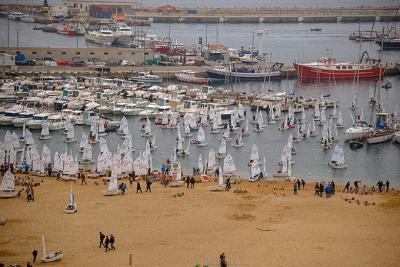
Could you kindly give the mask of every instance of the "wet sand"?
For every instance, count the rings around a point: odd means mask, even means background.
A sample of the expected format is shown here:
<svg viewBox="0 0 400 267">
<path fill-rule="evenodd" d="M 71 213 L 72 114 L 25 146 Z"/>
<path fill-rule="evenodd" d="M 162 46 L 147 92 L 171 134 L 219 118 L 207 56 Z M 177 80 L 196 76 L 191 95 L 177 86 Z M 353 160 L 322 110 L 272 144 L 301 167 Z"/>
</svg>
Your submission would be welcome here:
<svg viewBox="0 0 400 267">
<path fill-rule="evenodd" d="M 33 248 L 39 251 L 39 259 L 42 255 L 40 242 L 41 234 L 45 235 L 48 252 L 61 249 L 64 253 L 63 261 L 48 266 L 128 266 L 129 254 L 133 256 L 133 266 L 194 266 L 198 263 L 210 266 L 219 266 L 219 254 L 225 252 L 229 266 L 399 266 L 398 255 L 400 248 L 400 194 L 397 190 L 369 195 L 361 195 L 338 193 L 332 198 L 313 197 L 314 184 L 309 184 L 294 197 L 292 190 L 292 183 L 264 181 L 255 183 L 244 182 L 233 186 L 231 192 L 209 192 L 208 187 L 214 183 L 196 184 L 195 189 L 179 188 L 165 188 L 156 183 L 152 187 L 152 193 L 145 193 L 145 184 L 141 181 L 143 194 L 135 194 L 135 188 L 129 188 L 124 196 L 104 197 L 101 192 L 107 187 L 101 183 L 97 186 L 93 180 L 88 179 L 88 185 L 70 182 L 60 182 L 44 177 L 44 182 L 35 189 L 35 202 L 27 203 L 25 192 L 17 199 L 0 199 L 0 216 L 7 216 L 8 223 L 0 226 L 0 262 L 7 264 L 16 263 L 25 264 L 30 260 Z M 106 252 L 99 248 L 99 231 L 114 235 L 116 239 L 116 251 Z M 68 202 L 71 183 L 78 206 L 78 213 L 72 215 L 64 214 L 63 210 Z M 240 188 L 248 193 L 233 193 L 233 189 Z M 173 197 L 177 192 L 185 192 L 183 197 Z M 372 205 L 364 206 L 363 201 L 367 201 Z"/>
</svg>

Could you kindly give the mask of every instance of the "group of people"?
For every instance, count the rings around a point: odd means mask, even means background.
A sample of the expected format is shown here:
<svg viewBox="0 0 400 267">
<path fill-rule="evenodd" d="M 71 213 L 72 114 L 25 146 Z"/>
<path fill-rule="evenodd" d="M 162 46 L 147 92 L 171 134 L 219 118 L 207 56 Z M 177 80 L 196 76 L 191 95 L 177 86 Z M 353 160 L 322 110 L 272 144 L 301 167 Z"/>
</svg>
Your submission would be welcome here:
<svg viewBox="0 0 400 267">
<path fill-rule="evenodd" d="M 26 189 L 25 192 L 27 195 L 27 200 L 28 202 L 33 201 L 34 201 L 34 191 L 33 186 L 32 184 L 28 184 Z"/>
<path fill-rule="evenodd" d="M 316 182 L 315 187 L 315 191 L 314 195 L 318 196 L 323 197 L 324 192 L 327 198 L 333 196 L 335 193 L 336 185 L 334 181 L 332 179 L 332 181 L 327 183 L 323 181 L 324 182 L 317 183 L 319 182 Z"/>
<path fill-rule="evenodd" d="M 385 186 L 386 184 L 386 192 L 390 191 L 389 190 L 390 184 L 388 180 L 386 181 L 385 185 L 384 185 L 383 181 L 380 180 L 377 184 L 379 191 L 380 192 L 382 192 Z"/>
<path fill-rule="evenodd" d="M 115 250 L 115 245 L 114 247 L 115 239 L 113 235 L 113 234 L 108 235 L 110 236 L 103 234 L 101 231 L 99 234 L 100 237 L 99 248 L 103 247 L 105 248 L 105 252 L 112 250 Z"/>
<path fill-rule="evenodd" d="M 152 183 L 151 179 L 147 178 L 146 179 L 146 192 L 151 192 L 151 187 Z M 138 181 L 137 180 L 136 193 L 140 193 L 138 192 L 142 193 L 141 186 L 140 182 Z"/>
<path fill-rule="evenodd" d="M 12 163 L 4 163 L 6 164 L 1 164 L 0 167 L 0 172 L 3 177 L 4 175 L 9 168 L 12 173 L 13 173 L 14 169 L 14 164 Z"/>
<path fill-rule="evenodd" d="M 302 178 L 301 180 L 297 179 L 293 185 L 294 195 L 297 195 L 297 192 L 302 189 L 304 189 L 304 188 L 306 184 L 306 183 Z"/>
<path fill-rule="evenodd" d="M 193 177 L 187 176 L 186 177 L 185 175 L 184 180 L 186 183 L 188 189 L 190 185 L 191 190 L 192 189 L 194 189 L 194 186 L 196 182 L 195 178 L 192 176 Z"/>
</svg>

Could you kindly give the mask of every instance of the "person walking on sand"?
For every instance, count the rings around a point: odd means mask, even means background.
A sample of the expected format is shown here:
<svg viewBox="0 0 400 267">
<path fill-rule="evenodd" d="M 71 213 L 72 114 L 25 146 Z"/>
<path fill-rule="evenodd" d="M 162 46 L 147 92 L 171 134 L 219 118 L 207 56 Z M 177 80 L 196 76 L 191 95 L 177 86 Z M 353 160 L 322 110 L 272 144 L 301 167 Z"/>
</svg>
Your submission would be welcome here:
<svg viewBox="0 0 400 267">
<path fill-rule="evenodd" d="M 345 186 L 344 190 L 343 191 L 343 192 L 347 191 L 345 192 L 349 192 L 350 186 L 350 181 L 348 181 Z"/>
<path fill-rule="evenodd" d="M 389 188 L 390 184 L 388 180 L 386 182 L 386 192 L 390 191 L 389 190 Z"/>
<path fill-rule="evenodd" d="M 152 183 L 148 177 L 146 180 L 146 192 L 149 192 L 147 191 L 151 192 L 151 185 Z"/>
<path fill-rule="evenodd" d="M 220 254 L 220 266 L 223 267 L 227 267 L 227 265 L 226 258 L 224 253 Z"/>
<path fill-rule="evenodd" d="M 103 245 L 104 247 L 104 243 L 105 235 L 101 232 L 99 232 L 100 241 L 99 242 L 99 247 L 100 249 Z"/>
<path fill-rule="evenodd" d="M 297 179 L 297 189 L 300 190 L 301 190 L 301 183 L 299 179 Z"/>
<path fill-rule="evenodd" d="M 35 263 L 37 257 L 38 251 L 37 250 L 33 250 L 32 252 L 33 258 L 33 263 Z"/>
<path fill-rule="evenodd" d="M 224 190 L 229 191 L 231 188 L 231 179 L 230 181 L 231 177 L 228 177 L 227 181 L 226 182 L 226 189 Z"/>
<path fill-rule="evenodd" d="M 187 175 L 186 180 L 187 188 L 189 188 L 190 182 L 190 177 L 188 176 Z"/>
<path fill-rule="evenodd" d="M 81 172 L 80 175 L 81 181 L 81 185 L 85 184 L 86 185 L 87 185 L 86 178 L 84 174 L 84 173 Z"/>
<path fill-rule="evenodd" d="M 137 182 L 137 188 L 136 192 L 137 194 L 140 190 L 140 193 L 142 193 L 141 186 L 139 182 Z"/>
<path fill-rule="evenodd" d="M 319 190 L 320 197 L 323 197 L 324 189 L 324 185 L 321 181 L 320 185 Z"/>
<path fill-rule="evenodd" d="M 318 197 L 319 193 L 319 184 L 317 181 L 315 187 L 315 191 L 314 195 L 317 195 Z"/>
<path fill-rule="evenodd" d="M 298 184 L 296 181 L 293 185 L 294 195 L 297 195 L 298 185 Z"/>
<path fill-rule="evenodd" d="M 302 186 L 303 190 L 304 188 L 306 184 L 306 183 L 302 178 L 301 181 Z"/>
<path fill-rule="evenodd" d="M 195 182 L 196 182 L 194 177 L 191 177 L 190 179 L 191 189 L 194 189 Z"/>
<path fill-rule="evenodd" d="M 109 246 L 110 240 L 108 236 L 106 236 L 105 239 L 104 243 L 105 251 L 106 252 L 110 250 Z"/>
<path fill-rule="evenodd" d="M 109 238 L 110 246 L 110 250 L 115 250 L 114 243 L 115 243 L 115 239 L 113 235 L 111 233 L 110 236 L 110 240 Z"/>
<path fill-rule="evenodd" d="M 336 186 L 333 180 L 331 182 L 332 193 L 334 196 L 335 192 L 335 186 Z"/>
<path fill-rule="evenodd" d="M 50 162 L 48 165 L 48 176 L 51 177 L 52 175 L 52 165 Z"/>
<path fill-rule="evenodd" d="M 360 181 L 355 181 L 354 183 L 355 189 L 355 193 L 358 193 L 359 189 L 359 185 L 358 184 L 362 182 Z"/>
<path fill-rule="evenodd" d="M 34 266 L 29 263 L 31 262 L 27 262 L 27 265 L 25 266 L 29 267 L 33 267 Z"/>
</svg>

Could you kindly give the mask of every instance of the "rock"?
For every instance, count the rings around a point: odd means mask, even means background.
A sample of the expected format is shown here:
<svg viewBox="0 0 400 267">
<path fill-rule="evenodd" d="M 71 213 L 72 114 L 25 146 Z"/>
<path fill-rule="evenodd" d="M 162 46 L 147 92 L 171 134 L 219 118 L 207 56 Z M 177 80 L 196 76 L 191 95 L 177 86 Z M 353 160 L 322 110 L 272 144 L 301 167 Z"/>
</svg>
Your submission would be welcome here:
<svg viewBox="0 0 400 267">
<path fill-rule="evenodd" d="M 0 225 L 5 225 L 7 222 L 7 217 L 3 216 L 1 217 L 0 218 Z"/>
</svg>

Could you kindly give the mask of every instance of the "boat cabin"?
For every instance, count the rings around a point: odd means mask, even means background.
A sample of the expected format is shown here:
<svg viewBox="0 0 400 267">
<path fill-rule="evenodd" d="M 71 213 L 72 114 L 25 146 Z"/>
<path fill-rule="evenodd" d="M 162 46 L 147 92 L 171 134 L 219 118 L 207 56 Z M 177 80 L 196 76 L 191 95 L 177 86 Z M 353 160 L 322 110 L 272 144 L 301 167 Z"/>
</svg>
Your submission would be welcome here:
<svg viewBox="0 0 400 267">
<path fill-rule="evenodd" d="M 383 129 L 388 128 L 389 116 L 389 114 L 387 113 L 377 113 L 376 116 L 376 128 L 379 129 Z"/>
</svg>

